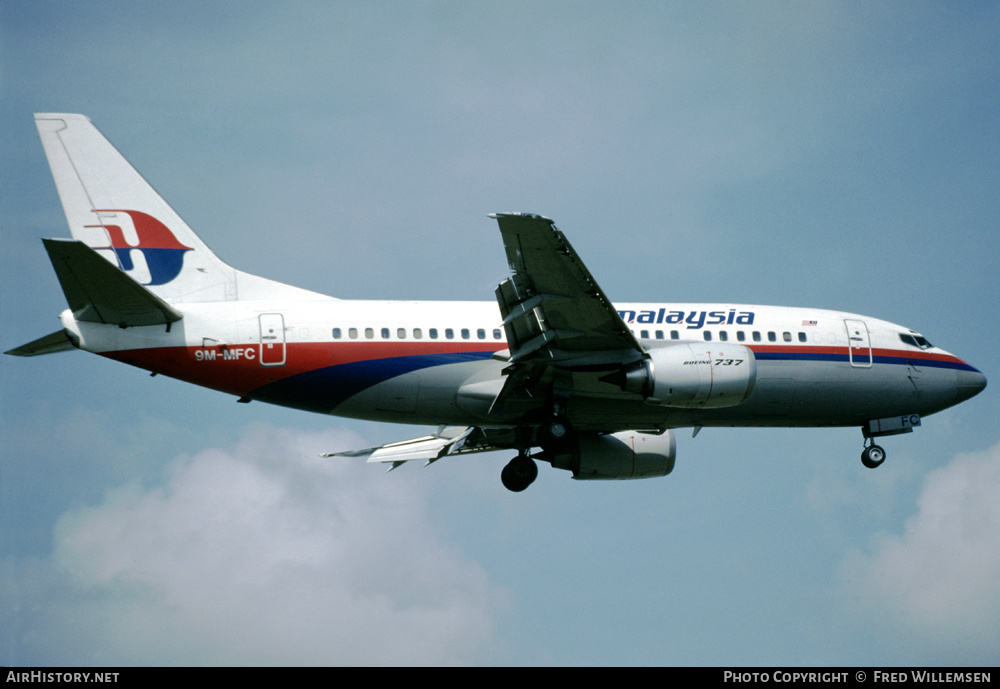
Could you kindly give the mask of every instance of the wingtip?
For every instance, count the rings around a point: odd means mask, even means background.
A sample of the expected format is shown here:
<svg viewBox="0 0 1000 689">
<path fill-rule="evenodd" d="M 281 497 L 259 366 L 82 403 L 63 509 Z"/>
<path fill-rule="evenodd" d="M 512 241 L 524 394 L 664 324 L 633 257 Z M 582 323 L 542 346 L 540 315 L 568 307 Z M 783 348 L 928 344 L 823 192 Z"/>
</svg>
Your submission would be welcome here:
<svg viewBox="0 0 1000 689">
<path fill-rule="evenodd" d="M 41 113 L 34 113 L 34 118 L 36 121 L 41 120 L 61 120 L 70 119 L 91 121 L 89 117 L 85 115 L 77 113 L 58 113 L 45 112 Z"/>
<path fill-rule="evenodd" d="M 488 217 L 499 220 L 501 218 L 510 217 L 514 217 L 545 221 L 550 223 L 553 222 L 550 218 L 542 215 L 528 212 L 496 212 L 488 214 Z"/>
</svg>

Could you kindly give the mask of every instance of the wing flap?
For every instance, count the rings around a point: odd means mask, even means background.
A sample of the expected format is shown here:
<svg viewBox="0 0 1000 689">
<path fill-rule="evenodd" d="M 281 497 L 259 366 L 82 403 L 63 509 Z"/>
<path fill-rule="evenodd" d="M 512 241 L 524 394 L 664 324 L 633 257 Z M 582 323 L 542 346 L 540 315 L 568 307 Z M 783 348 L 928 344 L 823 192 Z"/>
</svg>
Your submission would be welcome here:
<svg viewBox="0 0 1000 689">
<path fill-rule="evenodd" d="M 515 443 L 514 431 L 510 429 L 484 429 L 476 427 L 440 426 L 435 434 L 365 449 L 321 454 L 322 457 L 356 457 L 369 456 L 368 462 L 390 463 L 389 471 L 407 462 L 419 460 L 423 461 L 428 465 L 446 456 L 490 451 L 514 447 Z"/>
<path fill-rule="evenodd" d="M 460 450 L 465 441 L 475 429 L 474 427 L 441 427 L 435 434 L 365 449 L 322 454 L 323 458 L 336 456 L 349 457 L 369 456 L 368 463 L 392 463 L 391 470 L 408 461 L 424 461 L 429 464 L 442 457 Z"/>
</svg>

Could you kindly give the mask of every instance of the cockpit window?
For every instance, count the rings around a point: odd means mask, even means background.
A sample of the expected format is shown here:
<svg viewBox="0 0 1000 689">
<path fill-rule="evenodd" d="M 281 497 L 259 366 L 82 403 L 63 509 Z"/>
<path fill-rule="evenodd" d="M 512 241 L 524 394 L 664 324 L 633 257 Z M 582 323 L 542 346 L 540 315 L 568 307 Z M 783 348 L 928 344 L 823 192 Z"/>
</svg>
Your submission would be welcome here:
<svg viewBox="0 0 1000 689">
<path fill-rule="evenodd" d="M 933 346 L 927 339 L 920 335 L 913 335 L 900 333 L 900 337 L 901 341 L 908 345 L 922 349 L 928 349 Z"/>
</svg>

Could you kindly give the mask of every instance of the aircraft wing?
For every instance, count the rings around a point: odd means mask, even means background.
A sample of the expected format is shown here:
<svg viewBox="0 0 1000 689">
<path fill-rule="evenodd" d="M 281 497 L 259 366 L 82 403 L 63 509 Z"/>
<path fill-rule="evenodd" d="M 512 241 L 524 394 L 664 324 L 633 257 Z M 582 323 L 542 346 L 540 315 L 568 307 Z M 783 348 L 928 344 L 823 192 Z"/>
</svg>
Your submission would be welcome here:
<svg viewBox="0 0 1000 689">
<path fill-rule="evenodd" d="M 644 351 L 561 231 L 547 217 L 525 214 L 493 214 L 500 227 L 507 256 L 513 275 L 499 285 L 496 291 L 510 350 L 510 363 L 546 363 L 570 369 L 587 367 L 620 366 L 643 358 Z"/>
<path fill-rule="evenodd" d="M 419 460 L 424 461 L 426 466 L 445 456 L 502 449 L 511 447 L 510 442 L 505 440 L 503 430 L 495 433 L 474 427 L 456 427 L 440 426 L 435 434 L 365 449 L 321 454 L 322 457 L 352 457 L 369 456 L 367 462 L 391 463 L 390 471 L 407 462 Z"/>
<path fill-rule="evenodd" d="M 645 358 L 645 352 L 564 235 L 549 218 L 528 214 L 492 214 L 499 224 L 512 276 L 498 285 L 496 292 L 510 351 L 506 383 L 495 401 L 491 413 L 502 415 L 504 406 L 516 399 L 524 404 L 530 398 L 539 399 L 538 388 L 568 386 L 567 376 L 574 371 L 614 370 Z"/>
</svg>

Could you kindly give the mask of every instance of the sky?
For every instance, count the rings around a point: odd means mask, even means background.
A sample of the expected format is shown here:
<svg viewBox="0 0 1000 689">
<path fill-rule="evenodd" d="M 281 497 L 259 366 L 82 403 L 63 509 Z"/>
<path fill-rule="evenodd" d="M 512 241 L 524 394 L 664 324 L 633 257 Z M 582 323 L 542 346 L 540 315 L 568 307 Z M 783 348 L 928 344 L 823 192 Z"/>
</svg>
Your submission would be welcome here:
<svg viewBox="0 0 1000 689">
<path fill-rule="evenodd" d="M 358 459 L 322 459 L 317 455 L 414 437 L 426 429 L 354 421 L 249 403 L 79 352 L 0 361 L 0 665 L 993 665 L 1000 654 L 1000 447 L 994 347 L 1000 266 L 1000 6 L 991 2 L 300 2 L 4 0 L 0 16 L 0 350 L 10 349 L 56 330 L 65 301 L 39 239 L 69 235 L 31 116 L 35 112 L 85 113 L 224 261 L 244 270 L 342 298 L 490 299 L 508 270 L 492 212 L 529 211 L 555 219 L 611 300 L 773 304 L 838 309 L 904 324 L 982 370 L 993 384 L 973 400 L 931 417 L 913 434 L 883 439 L 888 458 L 875 472 L 862 467 L 859 429 L 731 429 L 679 430 L 677 466 L 669 477 L 643 481 L 579 482 L 546 465 L 527 492 L 510 494 L 498 480 L 509 453 L 473 455 L 387 473 Z"/>
</svg>

